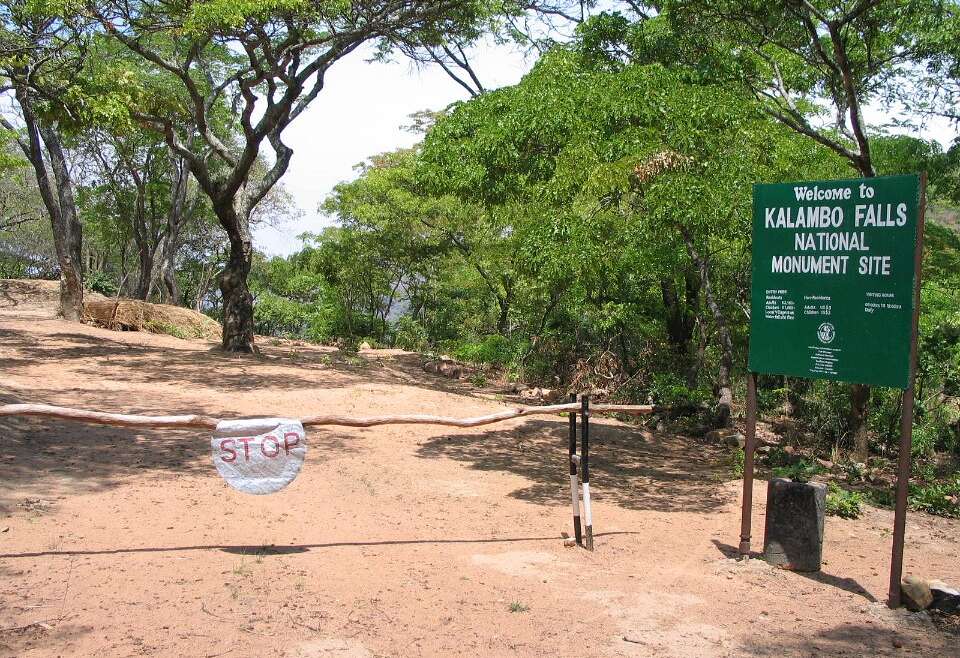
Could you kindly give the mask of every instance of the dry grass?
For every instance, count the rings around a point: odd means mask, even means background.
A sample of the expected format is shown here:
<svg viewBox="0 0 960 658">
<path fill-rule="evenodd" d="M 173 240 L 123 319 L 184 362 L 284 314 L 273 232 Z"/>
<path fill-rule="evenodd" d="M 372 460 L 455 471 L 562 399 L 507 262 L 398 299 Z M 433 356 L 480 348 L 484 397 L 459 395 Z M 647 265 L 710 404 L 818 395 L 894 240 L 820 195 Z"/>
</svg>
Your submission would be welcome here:
<svg viewBox="0 0 960 658">
<path fill-rule="evenodd" d="M 218 341 L 221 337 L 221 326 L 214 320 L 191 309 L 163 304 L 156 304 L 135 300 L 122 299 L 115 301 L 93 301 L 85 304 L 85 322 L 93 325 L 115 330 L 140 331 L 170 335 L 180 338 L 201 338 Z"/>
</svg>

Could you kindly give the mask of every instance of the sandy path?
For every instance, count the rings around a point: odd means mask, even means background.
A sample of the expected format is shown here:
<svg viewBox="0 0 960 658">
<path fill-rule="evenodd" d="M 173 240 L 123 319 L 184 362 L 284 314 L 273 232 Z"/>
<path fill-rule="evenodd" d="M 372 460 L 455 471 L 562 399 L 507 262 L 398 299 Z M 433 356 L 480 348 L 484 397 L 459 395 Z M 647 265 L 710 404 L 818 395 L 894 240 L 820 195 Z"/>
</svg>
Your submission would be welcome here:
<svg viewBox="0 0 960 658">
<path fill-rule="evenodd" d="M 300 477 L 281 494 L 249 497 L 229 489 L 211 466 L 206 435 L 172 431 L 134 431 L 28 419 L 0 419 L 0 655 L 317 656 L 515 655 L 519 656 L 930 655 L 960 655 L 957 638 L 941 635 L 919 616 L 885 610 L 892 513 L 872 509 L 859 521 L 828 519 L 824 572 L 814 576 L 772 570 L 759 561 L 740 563 L 727 559 L 738 540 L 739 482 L 724 482 L 723 454 L 689 440 L 657 435 L 611 421 L 599 421 L 592 432 L 597 552 L 564 547 L 559 533 L 569 529 L 564 419 L 548 417 L 470 430 L 418 426 L 309 432 L 307 462 Z M 352 414 L 418 412 L 473 416 L 500 406 L 467 386 L 423 374 L 410 357 L 367 355 L 358 363 L 322 349 L 266 345 L 263 359 L 218 355 L 207 343 L 89 328 L 9 309 L 0 313 L 1 400 L 40 402 L 143 413 L 200 412 L 221 417 L 265 413 L 298 416 L 333 408 Z M 960 582 L 960 523 L 911 514 L 905 570 L 919 575 Z M 761 544 L 765 489 L 759 482 L 755 508 L 755 547 Z M 512 602 L 530 609 L 511 613 Z"/>
</svg>

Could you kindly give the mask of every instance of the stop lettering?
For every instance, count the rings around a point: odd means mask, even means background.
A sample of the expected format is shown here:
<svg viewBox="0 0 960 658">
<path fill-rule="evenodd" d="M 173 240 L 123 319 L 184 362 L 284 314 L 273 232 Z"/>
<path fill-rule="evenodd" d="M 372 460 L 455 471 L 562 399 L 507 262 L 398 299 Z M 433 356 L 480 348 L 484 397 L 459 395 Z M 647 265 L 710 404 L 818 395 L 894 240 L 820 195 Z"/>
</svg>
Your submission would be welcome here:
<svg viewBox="0 0 960 658">
<path fill-rule="evenodd" d="M 230 486 L 242 492 L 254 494 L 265 494 L 277 492 L 293 481 L 301 469 L 306 450 L 306 438 L 302 425 L 298 420 L 286 419 L 253 419 L 238 421 L 223 421 L 219 423 L 211 440 L 212 457 L 217 470 Z"/>
</svg>

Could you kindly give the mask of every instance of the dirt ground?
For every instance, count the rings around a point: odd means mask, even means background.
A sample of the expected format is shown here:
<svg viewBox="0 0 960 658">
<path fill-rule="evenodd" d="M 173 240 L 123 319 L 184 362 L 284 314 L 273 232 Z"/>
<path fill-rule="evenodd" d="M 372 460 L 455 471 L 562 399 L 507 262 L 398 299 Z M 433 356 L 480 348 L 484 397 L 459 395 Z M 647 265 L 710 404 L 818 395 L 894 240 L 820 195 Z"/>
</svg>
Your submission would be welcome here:
<svg viewBox="0 0 960 658">
<path fill-rule="evenodd" d="M 571 530 L 565 444 L 568 421 L 560 417 L 543 417 L 472 429 L 417 426 L 309 430 L 307 462 L 297 481 L 277 495 L 252 497 L 230 489 L 212 467 L 208 437 L 204 432 L 121 429 L 41 419 L 0 419 L 0 656 L 240 656 L 336 657 L 462 655 L 509 656 L 674 656 L 915 655 L 960 656 L 960 639 L 936 629 L 925 615 L 885 608 L 892 512 L 871 508 L 858 520 L 827 519 L 823 572 L 805 575 L 772 569 L 759 560 L 733 561 L 739 530 L 739 481 L 728 481 L 729 466 L 721 449 L 607 420 L 594 419 L 591 462 L 596 552 L 564 547 L 560 532 Z M 201 413 L 218 417 L 299 416 L 334 410 L 353 415 L 423 412 L 467 417 L 504 407 L 494 394 L 421 372 L 413 355 L 369 351 L 354 359 L 328 349 L 262 342 L 263 357 L 223 355 L 210 343 L 147 334 L 111 332 L 53 319 L 49 303 L 32 302 L 0 290 L 0 403 L 39 402 L 132 413 Z M 905 573 L 960 582 L 960 523 L 914 513 L 908 518 Z M 758 481 L 753 528 L 755 549 L 762 546 L 765 485 Z"/>
</svg>

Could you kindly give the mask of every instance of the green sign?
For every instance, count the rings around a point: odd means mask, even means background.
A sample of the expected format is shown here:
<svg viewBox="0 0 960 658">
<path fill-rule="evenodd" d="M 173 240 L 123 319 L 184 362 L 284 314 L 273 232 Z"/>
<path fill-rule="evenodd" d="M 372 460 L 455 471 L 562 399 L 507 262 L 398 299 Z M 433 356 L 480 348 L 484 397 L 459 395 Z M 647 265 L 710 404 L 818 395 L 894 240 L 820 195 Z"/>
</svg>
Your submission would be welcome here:
<svg viewBox="0 0 960 658">
<path fill-rule="evenodd" d="M 901 388 L 908 386 L 920 184 L 918 175 L 866 179 L 754 185 L 751 326 L 749 368 L 753 372 L 835 380 Z"/>
</svg>

